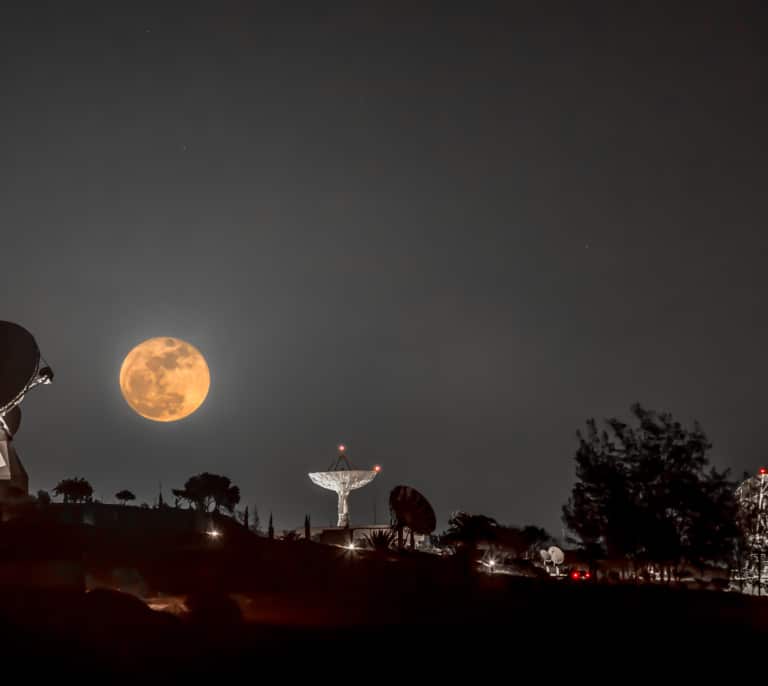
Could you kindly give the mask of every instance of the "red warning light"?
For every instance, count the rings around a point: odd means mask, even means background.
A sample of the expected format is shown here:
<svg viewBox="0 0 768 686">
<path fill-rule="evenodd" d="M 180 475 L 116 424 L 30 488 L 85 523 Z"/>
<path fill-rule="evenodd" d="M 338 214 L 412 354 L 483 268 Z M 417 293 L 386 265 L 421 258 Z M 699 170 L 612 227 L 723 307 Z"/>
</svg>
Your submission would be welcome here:
<svg viewBox="0 0 768 686">
<path fill-rule="evenodd" d="M 375 465 L 373 469 L 374 472 L 379 473 L 381 470 L 381 466 L 379 465 Z"/>
<path fill-rule="evenodd" d="M 761 475 L 765 475 L 768 471 L 765 467 L 761 467 L 759 470 L 759 474 Z"/>
<path fill-rule="evenodd" d="M 572 579 L 577 580 L 579 577 L 579 572 L 577 571 L 573 571 L 571 574 Z"/>
<path fill-rule="evenodd" d="M 587 571 L 584 576 L 585 576 L 586 580 L 587 579 L 591 578 L 591 573 Z"/>
</svg>

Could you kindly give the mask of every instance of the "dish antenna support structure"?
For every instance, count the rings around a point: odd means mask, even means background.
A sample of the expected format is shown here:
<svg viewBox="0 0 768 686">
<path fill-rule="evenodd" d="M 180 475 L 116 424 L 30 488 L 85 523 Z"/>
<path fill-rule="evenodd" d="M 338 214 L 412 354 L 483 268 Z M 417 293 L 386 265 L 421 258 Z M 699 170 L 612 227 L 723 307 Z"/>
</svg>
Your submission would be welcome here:
<svg viewBox="0 0 768 686">
<path fill-rule="evenodd" d="M 736 490 L 740 519 L 745 530 L 747 548 L 741 568 L 732 573 L 732 580 L 737 581 L 741 590 L 753 594 L 762 595 L 763 588 L 768 581 L 766 571 L 768 564 L 768 469 L 761 467 L 756 475 L 743 481 Z"/>
<path fill-rule="evenodd" d="M 21 424 L 21 410 L 19 406 L 29 391 L 39 385 L 50 384 L 53 378 L 53 372 L 42 357 L 34 337 L 24 328 L 11 322 L 0 321 L 0 499 L 28 495 L 28 477 L 12 443 L 13 439 Z"/>
<path fill-rule="evenodd" d="M 411 548 L 415 547 L 415 534 L 428 536 L 436 529 L 436 516 L 433 508 L 425 496 L 411 486 L 399 485 L 391 491 L 389 499 L 392 526 L 396 529 L 398 538 L 398 547 L 403 547 L 403 540 L 404 530 L 408 530 L 409 543 Z"/>
<path fill-rule="evenodd" d="M 346 448 L 343 444 L 338 447 L 339 453 L 337 459 L 326 471 L 309 473 L 308 475 L 311 481 L 322 488 L 336 492 L 338 497 L 338 516 L 337 527 L 344 528 L 349 528 L 349 496 L 351 491 L 359 489 L 368 484 L 376 477 L 380 470 L 379 468 L 371 470 L 358 470 L 353 468 L 346 455 Z"/>
<path fill-rule="evenodd" d="M 561 576 L 560 567 L 564 561 L 564 553 L 558 546 L 550 546 L 549 548 L 540 550 L 540 556 L 544 565 L 546 570 L 553 576 Z"/>
</svg>

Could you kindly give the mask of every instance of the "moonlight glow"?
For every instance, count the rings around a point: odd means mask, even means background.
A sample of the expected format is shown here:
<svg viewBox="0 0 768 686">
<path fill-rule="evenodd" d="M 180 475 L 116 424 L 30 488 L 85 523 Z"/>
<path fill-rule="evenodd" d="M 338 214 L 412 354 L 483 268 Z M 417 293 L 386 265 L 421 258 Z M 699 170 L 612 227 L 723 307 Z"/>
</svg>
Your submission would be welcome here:
<svg viewBox="0 0 768 686">
<path fill-rule="evenodd" d="M 179 339 L 167 337 L 147 339 L 129 352 L 121 367 L 119 381 L 122 394 L 132 409 L 140 415 L 153 421 L 168 422 L 183 419 L 197 410 L 205 400 L 210 386 L 210 373 L 206 362 L 199 350 L 192 345 Z"/>
</svg>

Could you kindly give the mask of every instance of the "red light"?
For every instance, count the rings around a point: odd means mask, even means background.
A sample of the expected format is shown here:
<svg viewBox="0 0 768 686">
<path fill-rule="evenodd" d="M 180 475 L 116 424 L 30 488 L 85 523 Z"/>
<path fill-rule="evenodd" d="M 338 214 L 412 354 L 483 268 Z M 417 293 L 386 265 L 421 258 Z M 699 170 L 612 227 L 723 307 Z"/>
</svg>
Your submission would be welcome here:
<svg viewBox="0 0 768 686">
<path fill-rule="evenodd" d="M 578 571 L 574 571 L 573 573 L 572 571 L 571 577 L 575 580 L 579 579 L 579 575 Z"/>
<path fill-rule="evenodd" d="M 765 467 L 761 467 L 759 470 L 759 474 L 761 475 L 765 475 L 768 471 Z"/>
<path fill-rule="evenodd" d="M 585 572 L 585 575 L 584 575 L 586 579 L 589 579 L 591 576 L 590 572 Z"/>
<path fill-rule="evenodd" d="M 373 469 L 376 473 L 379 473 L 381 470 L 381 466 L 379 465 L 375 465 Z"/>
<path fill-rule="evenodd" d="M 342 444 L 338 446 L 338 449 L 340 452 L 344 452 L 345 450 L 345 445 Z"/>
</svg>

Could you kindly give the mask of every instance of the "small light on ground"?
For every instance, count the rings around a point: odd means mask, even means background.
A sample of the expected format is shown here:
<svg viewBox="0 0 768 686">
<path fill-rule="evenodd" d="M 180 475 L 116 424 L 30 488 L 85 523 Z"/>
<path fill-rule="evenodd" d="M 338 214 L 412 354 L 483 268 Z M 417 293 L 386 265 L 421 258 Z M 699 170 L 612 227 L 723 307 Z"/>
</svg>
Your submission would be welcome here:
<svg viewBox="0 0 768 686">
<path fill-rule="evenodd" d="M 206 532 L 208 536 L 214 539 L 216 539 L 220 537 L 221 536 L 221 532 L 215 529 L 211 529 Z"/>
</svg>

